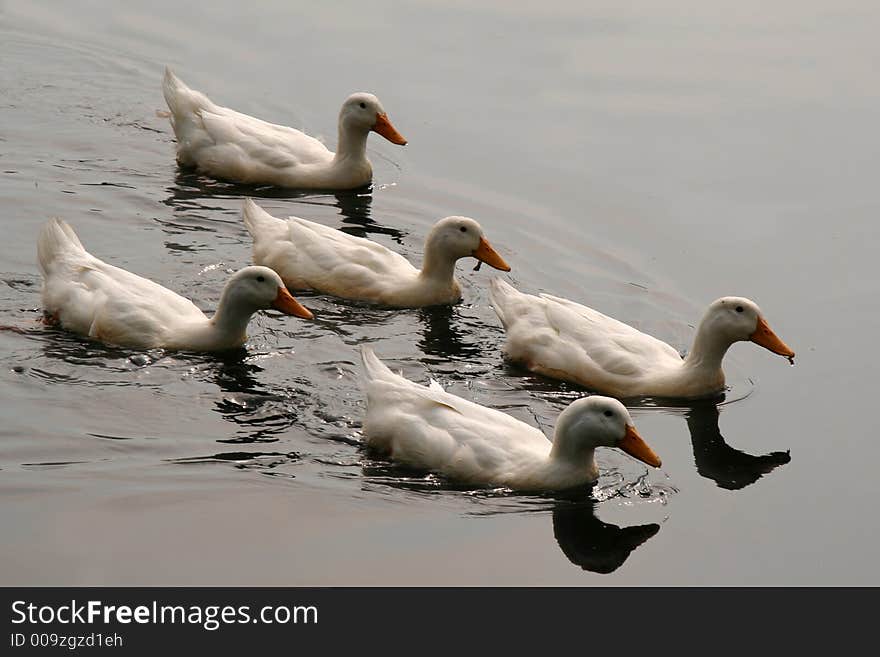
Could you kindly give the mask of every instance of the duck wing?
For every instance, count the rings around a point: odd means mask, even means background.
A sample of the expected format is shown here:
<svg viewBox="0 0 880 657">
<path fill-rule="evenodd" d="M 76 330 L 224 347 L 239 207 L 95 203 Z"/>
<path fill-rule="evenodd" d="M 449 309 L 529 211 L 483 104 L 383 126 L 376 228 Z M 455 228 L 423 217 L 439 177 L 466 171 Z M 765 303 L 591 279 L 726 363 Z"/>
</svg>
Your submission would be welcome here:
<svg viewBox="0 0 880 657">
<path fill-rule="evenodd" d="M 306 164 L 325 163 L 332 159 L 333 154 L 322 142 L 294 128 L 270 123 L 223 107 L 215 107 L 215 111 L 201 110 L 200 115 L 205 132 L 214 146 L 236 149 L 240 157 L 252 161 L 252 166 L 262 165 L 276 169 L 300 166 Z"/>
<path fill-rule="evenodd" d="M 639 375 L 651 370 L 656 364 L 672 362 L 680 363 L 682 357 L 672 346 L 633 327 L 590 308 L 566 299 L 541 293 L 540 298 L 544 300 L 543 308 L 547 323 L 559 336 L 559 340 L 567 340 L 580 348 L 583 358 L 599 369 L 612 375 L 625 376 Z"/>
<path fill-rule="evenodd" d="M 479 482 L 503 480 L 504 476 L 528 464 L 547 458 L 551 444 L 542 432 L 502 412 L 479 405 L 446 392 L 436 382 L 427 388 L 392 372 L 366 347 L 361 351 L 366 373 L 365 381 L 368 403 L 364 432 L 370 445 L 409 465 L 436 471 L 460 480 Z"/>
<path fill-rule="evenodd" d="M 216 104 L 204 94 L 190 88 L 166 68 L 163 84 L 163 93 L 171 113 L 171 121 L 178 143 L 178 159 L 185 164 L 197 165 L 209 171 L 247 182 L 286 169 L 303 165 L 328 162 L 334 156 L 322 142 L 296 129 L 267 122 Z"/>
<path fill-rule="evenodd" d="M 64 327 L 81 334 L 116 344 L 136 346 L 154 346 L 174 325 L 198 319 L 205 321 L 205 315 L 189 300 L 150 280 L 104 262 L 86 251 L 70 226 L 55 218 L 43 227 L 38 243 L 38 258 L 44 277 L 42 294 L 45 311 L 55 315 Z"/>
<path fill-rule="evenodd" d="M 407 259 L 380 244 L 320 224 L 291 216 L 285 223 L 285 231 L 273 240 L 255 237 L 254 252 L 256 261 L 277 270 L 287 285 L 295 289 L 310 288 L 344 297 L 378 300 L 387 292 L 413 280 L 420 273 Z M 273 229 L 265 235 L 276 234 L 277 228 Z"/>
<path fill-rule="evenodd" d="M 681 363 L 680 355 L 669 345 L 588 307 L 562 298 L 544 294 L 537 296 L 522 293 L 500 279 L 496 278 L 491 281 L 490 300 L 506 331 L 505 351 L 508 357 L 523 364 L 532 371 L 559 379 L 568 380 L 615 394 L 627 394 L 631 383 L 654 369 Z"/>
</svg>

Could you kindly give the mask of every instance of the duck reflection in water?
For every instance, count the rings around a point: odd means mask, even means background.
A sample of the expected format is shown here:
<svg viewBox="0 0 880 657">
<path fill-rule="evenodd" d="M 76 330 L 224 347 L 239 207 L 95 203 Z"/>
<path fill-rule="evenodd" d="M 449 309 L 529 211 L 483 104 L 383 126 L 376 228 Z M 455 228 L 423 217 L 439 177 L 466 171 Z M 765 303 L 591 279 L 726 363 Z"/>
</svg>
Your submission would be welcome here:
<svg viewBox="0 0 880 657">
<path fill-rule="evenodd" d="M 264 392 L 263 388 L 256 378 L 255 374 L 262 372 L 263 368 L 246 360 L 248 351 L 243 348 L 235 350 L 214 354 L 212 359 L 208 363 L 212 372 L 215 383 L 225 392 L 236 393 L 260 394 Z"/>
<path fill-rule="evenodd" d="M 596 515 L 596 500 L 589 498 L 592 487 L 583 487 L 553 494 L 552 526 L 555 539 L 560 549 L 570 562 L 584 570 L 602 574 L 609 574 L 622 566 L 634 550 L 646 542 L 660 531 L 660 525 L 655 523 L 623 527 L 600 520 Z M 434 474 L 385 461 L 370 458 L 363 466 L 363 473 L 366 479 L 372 483 L 424 494 L 437 494 L 453 491 L 475 493 L 471 487 L 452 483 Z M 493 516 L 503 512 L 489 510 L 479 514 Z"/>
<path fill-rule="evenodd" d="M 217 442 L 239 444 L 277 442 L 279 435 L 288 430 L 297 422 L 297 415 L 289 410 L 284 396 L 267 392 L 265 388 L 256 378 L 263 368 L 246 360 L 247 351 L 242 349 L 215 355 L 209 363 L 209 370 L 215 383 L 224 393 L 215 404 L 215 410 L 227 421 L 237 426 L 235 433 L 230 437 L 216 440 Z"/>
<path fill-rule="evenodd" d="M 336 199 L 334 205 L 337 207 L 344 223 L 367 225 L 374 223 L 371 217 L 371 208 L 373 199 L 371 186 L 367 186 L 362 188 L 353 190 L 335 192 L 331 195 Z"/>
<path fill-rule="evenodd" d="M 719 410 L 714 402 L 706 401 L 692 406 L 686 417 L 691 436 L 696 467 L 699 474 L 716 482 L 719 487 L 730 490 L 738 490 L 750 485 L 779 466 L 788 463 L 791 459 L 789 451 L 777 451 L 758 456 L 745 453 L 728 445 L 720 432 L 718 424 Z"/>
<path fill-rule="evenodd" d="M 633 551 L 659 532 L 661 526 L 655 523 L 622 527 L 604 522 L 595 515 L 595 501 L 576 503 L 558 502 L 553 511 L 553 532 L 560 549 L 571 562 L 585 570 L 601 574 L 608 574 L 618 569 L 628 558 Z"/>
<path fill-rule="evenodd" d="M 477 345 L 464 340 L 465 332 L 459 327 L 462 321 L 456 306 L 444 305 L 419 308 L 418 314 L 424 326 L 423 336 L 418 345 L 423 354 L 447 361 L 451 358 L 478 358 L 482 352 Z M 470 330 L 469 334 L 474 335 L 474 331 Z"/>
<path fill-rule="evenodd" d="M 393 228 L 380 225 L 371 218 L 372 186 L 368 185 L 357 189 L 335 192 L 288 189 L 267 185 L 259 186 L 240 184 L 217 180 L 179 164 L 173 185 L 167 188 L 169 195 L 163 202 L 176 212 L 193 213 L 200 217 L 206 213 L 222 209 L 222 205 L 231 203 L 233 212 L 229 222 L 240 223 L 239 213 L 242 197 L 296 201 L 300 209 L 296 211 L 279 212 L 282 215 L 298 214 L 310 219 L 327 213 L 327 208 L 337 208 L 346 232 L 363 237 L 370 233 L 390 234 L 396 242 L 401 243 L 403 233 Z M 318 211 L 311 212 L 304 206 L 318 206 Z"/>
<path fill-rule="evenodd" d="M 403 245 L 404 232 L 393 227 L 381 224 L 371 218 L 370 208 L 372 201 L 372 194 L 350 192 L 340 192 L 335 194 L 336 202 L 343 225 L 338 229 L 353 236 L 372 240 L 371 235 L 388 235 L 396 244 Z"/>
<path fill-rule="evenodd" d="M 304 190 L 286 189 L 268 185 L 256 186 L 219 180 L 203 174 L 189 167 L 178 165 L 173 184 L 165 189 L 170 194 L 162 203 L 173 208 L 215 210 L 216 202 L 228 200 L 239 205 L 242 196 L 271 199 L 302 199 L 310 196 L 327 197 L 327 192 L 311 192 Z M 212 202 L 214 205 L 205 205 L 204 202 Z"/>
</svg>

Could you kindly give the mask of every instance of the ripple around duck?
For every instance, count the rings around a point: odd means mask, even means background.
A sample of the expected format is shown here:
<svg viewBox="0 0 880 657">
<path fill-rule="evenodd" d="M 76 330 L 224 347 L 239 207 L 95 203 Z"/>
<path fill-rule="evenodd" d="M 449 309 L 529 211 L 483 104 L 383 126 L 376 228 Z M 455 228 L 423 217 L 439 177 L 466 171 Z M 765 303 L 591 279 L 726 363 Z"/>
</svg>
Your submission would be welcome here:
<svg viewBox="0 0 880 657">
<path fill-rule="evenodd" d="M 502 487 L 487 486 L 476 487 L 451 481 L 437 474 L 367 457 L 362 464 L 365 486 L 369 489 L 387 488 L 405 491 L 424 497 L 439 496 L 452 506 L 459 505 L 458 498 L 476 501 L 476 505 L 465 512 L 469 516 L 488 516 L 510 513 L 534 513 L 550 511 L 561 501 L 598 503 L 613 500 L 620 505 L 655 503 L 666 506 L 669 496 L 679 491 L 667 481 L 651 481 L 651 475 L 644 471 L 638 473 L 627 467 L 603 467 L 601 477 L 595 485 L 564 491 L 525 493 Z"/>
<path fill-rule="evenodd" d="M 233 451 L 235 452 L 222 452 L 204 456 L 198 456 L 173 459 L 168 462 L 184 465 L 197 464 L 228 463 L 239 469 L 263 471 L 296 462 L 302 457 L 294 452 L 286 452 Z"/>
</svg>

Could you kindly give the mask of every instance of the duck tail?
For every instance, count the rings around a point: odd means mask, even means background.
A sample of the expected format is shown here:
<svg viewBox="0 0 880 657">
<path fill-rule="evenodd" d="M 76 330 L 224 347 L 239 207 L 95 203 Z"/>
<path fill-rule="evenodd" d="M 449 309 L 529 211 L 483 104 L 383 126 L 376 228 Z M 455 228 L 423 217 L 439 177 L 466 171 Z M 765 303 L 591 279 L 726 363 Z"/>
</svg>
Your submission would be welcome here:
<svg viewBox="0 0 880 657">
<path fill-rule="evenodd" d="M 367 382 L 377 379 L 384 378 L 390 375 L 393 376 L 393 372 L 379 359 L 371 348 L 363 344 L 360 350 L 364 373 L 363 380 Z"/>
<path fill-rule="evenodd" d="M 47 275 L 51 265 L 64 255 L 73 253 L 82 254 L 87 253 L 78 237 L 69 224 L 58 218 L 53 218 L 44 224 L 40 232 L 37 243 L 38 262 L 43 274 Z"/>
<path fill-rule="evenodd" d="M 260 235 L 264 235 L 273 229 L 286 225 L 285 221 L 273 216 L 264 210 L 250 198 L 245 198 L 242 208 L 242 217 L 246 227 L 252 238 L 256 241 Z"/>
<path fill-rule="evenodd" d="M 497 276 L 491 279 L 489 296 L 490 304 L 504 326 L 507 327 L 513 307 L 513 303 L 520 294 L 515 288 Z"/>
<path fill-rule="evenodd" d="M 185 85 L 171 70 L 167 65 L 165 68 L 162 87 L 164 97 L 168 106 L 172 113 L 172 119 L 182 111 L 182 91 L 189 89 Z"/>
<path fill-rule="evenodd" d="M 166 65 L 162 85 L 164 98 L 171 112 L 170 119 L 176 134 L 185 124 L 195 121 L 199 111 L 203 109 L 211 110 L 214 105 L 207 96 L 190 88 L 184 83 Z"/>
</svg>

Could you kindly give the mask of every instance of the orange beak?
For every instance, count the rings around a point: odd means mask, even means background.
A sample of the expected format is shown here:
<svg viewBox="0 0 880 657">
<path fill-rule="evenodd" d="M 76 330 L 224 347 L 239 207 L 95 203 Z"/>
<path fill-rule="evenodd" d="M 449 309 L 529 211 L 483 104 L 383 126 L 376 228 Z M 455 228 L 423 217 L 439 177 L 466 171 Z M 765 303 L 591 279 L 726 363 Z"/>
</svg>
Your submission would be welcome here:
<svg viewBox="0 0 880 657">
<path fill-rule="evenodd" d="M 485 237 L 481 237 L 480 243 L 477 249 L 472 252 L 472 256 L 479 260 L 497 269 L 504 271 L 511 271 L 510 267 L 498 253 L 494 250 Z"/>
<path fill-rule="evenodd" d="M 769 350 L 774 353 L 787 357 L 792 362 L 795 354 L 772 330 L 764 318 L 759 316 L 756 329 L 750 336 L 751 341 Z"/>
<path fill-rule="evenodd" d="M 296 300 L 284 286 L 279 286 L 277 295 L 271 306 L 284 313 L 306 319 L 313 319 L 313 314 Z"/>
<path fill-rule="evenodd" d="M 407 141 L 394 127 L 390 122 L 386 114 L 377 114 L 376 122 L 372 128 L 372 130 L 384 137 L 388 140 L 397 145 L 406 145 Z"/>
<path fill-rule="evenodd" d="M 651 466 L 660 468 L 661 464 L 660 459 L 640 436 L 635 428 L 630 425 L 626 425 L 626 431 L 623 439 L 616 446 L 626 453 Z"/>
</svg>

